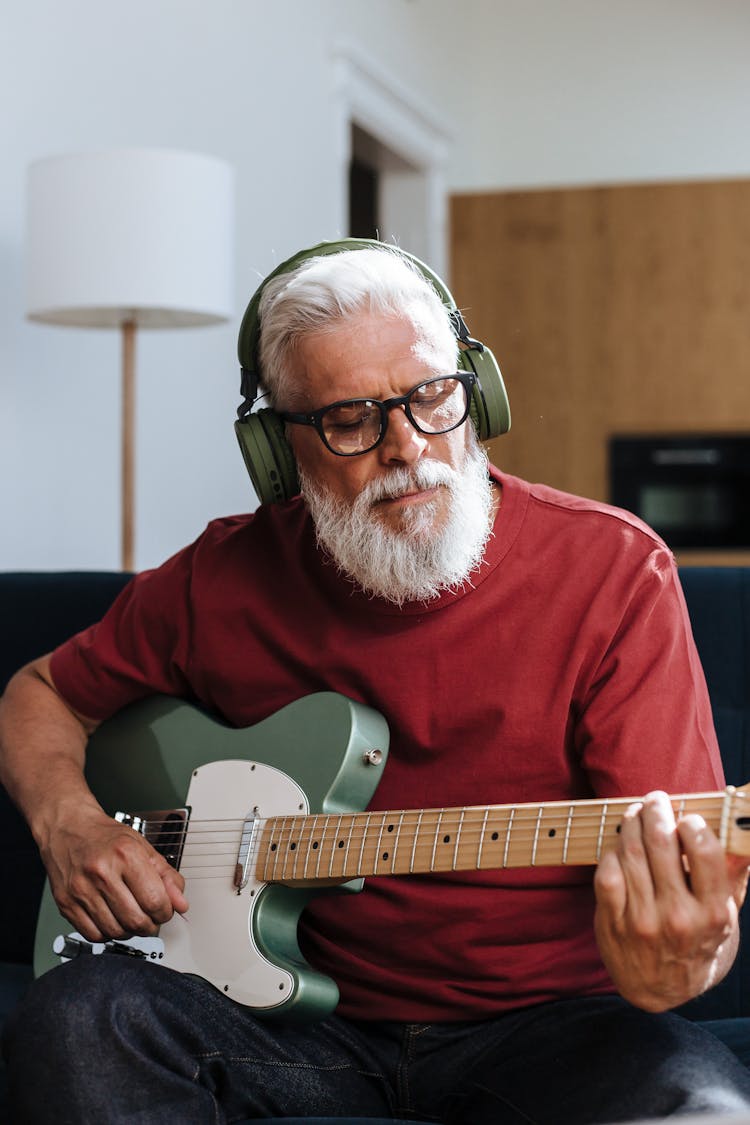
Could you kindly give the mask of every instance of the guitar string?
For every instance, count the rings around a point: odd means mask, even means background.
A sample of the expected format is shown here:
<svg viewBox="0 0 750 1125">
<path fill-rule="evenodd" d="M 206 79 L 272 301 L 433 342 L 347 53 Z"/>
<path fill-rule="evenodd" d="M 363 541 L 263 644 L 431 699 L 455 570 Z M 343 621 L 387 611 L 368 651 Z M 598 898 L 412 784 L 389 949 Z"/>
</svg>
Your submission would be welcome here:
<svg viewBox="0 0 750 1125">
<path fill-rule="evenodd" d="M 364 842 L 355 869 L 359 866 L 366 868 L 366 874 L 374 862 L 376 869 L 380 861 L 385 865 L 384 873 L 401 873 L 396 867 L 398 846 L 408 843 L 414 850 L 432 848 L 442 828 L 447 829 L 449 825 L 431 825 L 414 834 L 409 834 L 406 815 L 398 828 L 401 833 L 406 825 L 406 841 L 391 836 L 384 841 L 374 839 L 379 828 L 382 838 L 382 829 L 387 822 L 398 818 L 384 816 L 381 811 L 332 817 L 328 814 L 318 814 L 326 826 L 333 820 L 338 821 L 337 828 L 330 841 L 324 841 L 320 854 L 313 850 L 317 834 L 312 831 L 306 840 L 303 834 L 292 832 L 300 823 L 303 827 L 316 818 L 314 814 L 306 818 L 290 817 L 276 817 L 264 822 L 259 820 L 260 836 L 271 821 L 282 822 L 282 832 L 289 832 L 289 840 L 281 842 L 282 851 L 272 855 L 268 850 L 269 840 L 263 838 L 254 840 L 244 861 L 248 870 L 266 847 L 266 867 L 271 868 L 270 881 L 280 867 L 279 878 L 295 878 L 297 865 L 301 868 L 298 878 L 304 878 L 307 864 L 312 857 L 320 867 L 320 859 L 324 858 L 322 878 L 331 877 L 352 877 L 350 859 L 351 845 Z M 605 834 L 620 821 L 615 812 L 611 814 L 611 805 L 603 819 L 601 811 L 595 816 L 593 810 L 588 813 L 585 825 L 583 815 L 573 819 L 571 831 L 561 825 L 551 826 L 538 816 L 534 824 L 517 819 L 510 833 L 510 845 L 516 853 L 531 843 L 545 854 L 537 863 L 515 859 L 511 864 L 494 862 L 489 857 L 493 843 L 504 847 L 508 838 L 509 819 L 503 824 L 497 823 L 497 840 L 492 840 L 493 826 L 491 822 L 479 832 L 464 820 L 460 842 L 457 846 L 451 834 L 447 833 L 445 843 L 451 845 L 455 860 L 446 866 L 443 857 L 438 865 L 432 862 L 425 870 L 453 870 L 460 854 L 462 869 L 466 870 L 465 852 L 471 853 L 481 842 L 487 849 L 483 863 L 478 861 L 475 869 L 546 865 L 562 866 L 556 854 L 558 847 L 577 854 L 583 849 L 584 858 L 572 860 L 572 866 L 594 862 L 585 846 L 596 840 L 598 844 L 602 844 L 602 819 Z M 182 852 L 181 872 L 194 878 L 209 877 L 226 877 L 226 874 L 211 876 L 210 871 L 224 860 L 234 871 L 238 858 L 238 844 L 236 838 L 202 842 L 214 845 L 214 850 L 200 852 L 197 845 L 186 839 Z M 368 835 L 372 837 L 370 851 L 378 850 L 375 845 L 382 842 L 387 846 L 382 862 L 364 851 Z M 352 824 L 346 825 L 346 819 L 367 822 L 357 825 L 359 832 L 355 831 Z M 339 839 L 343 831 L 342 844 L 350 846 L 339 853 Z M 216 851 L 215 847 L 231 846 L 231 851 Z M 194 862 L 202 858 L 209 859 L 211 863 L 203 864 Z M 708 802 L 702 800 L 701 805 L 705 812 Z M 292 871 L 287 871 L 290 861 L 294 865 Z M 471 807 L 471 812 L 478 815 L 478 809 Z M 298 845 L 296 849 L 291 849 L 292 842 Z M 411 863 L 406 870 L 413 870 Z M 500 809 L 509 814 L 509 809 Z M 244 823 L 236 820 L 237 825 Z M 335 862 L 340 858 L 342 863 Z"/>
<path fill-rule="evenodd" d="M 342 862 L 338 864 L 339 854 L 335 849 L 322 853 L 322 870 L 316 869 L 319 863 L 316 852 L 301 852 L 295 868 L 295 860 L 287 853 L 277 860 L 267 855 L 256 873 L 259 880 L 269 882 L 304 880 L 323 880 L 327 878 L 351 879 L 362 876 L 459 871 L 515 869 L 537 867 L 588 866 L 597 863 L 599 835 L 593 832 L 567 848 L 567 858 L 563 859 L 562 840 L 555 850 L 544 846 L 547 841 L 538 842 L 538 858 L 531 862 L 528 849 L 535 840 L 532 835 L 512 840 L 509 854 L 493 858 L 489 848 L 485 848 L 480 862 L 467 862 L 466 851 L 472 857 L 479 853 L 469 846 L 459 849 L 459 859 L 444 857 L 430 863 L 416 862 L 411 856 L 405 866 L 391 850 L 381 861 L 366 853 L 351 864 L 345 853 L 341 853 Z M 227 853 L 225 857 L 221 855 L 206 856 L 211 862 L 204 864 L 187 862 L 180 865 L 180 871 L 192 879 L 209 878 L 227 878 L 230 871 L 233 877 L 237 862 L 237 855 Z M 247 862 L 248 871 L 254 872 L 253 861 L 259 853 L 251 853 Z M 316 870 L 308 873 L 307 864 L 315 858 Z M 506 845 L 503 835 L 499 841 L 498 850 Z M 422 846 L 423 851 L 431 847 L 429 838 Z M 586 843 L 593 846 L 585 851 Z M 521 848 L 521 856 L 516 855 Z"/>
<path fill-rule="evenodd" d="M 350 828 L 357 828 L 362 821 L 368 821 L 364 828 L 369 829 L 371 820 L 378 818 L 384 825 L 392 823 L 395 830 L 399 830 L 413 822 L 430 823 L 430 818 L 445 822 L 447 828 L 451 818 L 465 822 L 472 816 L 484 819 L 486 814 L 509 818 L 512 812 L 517 823 L 532 822 L 535 826 L 541 815 L 542 825 L 558 816 L 567 820 L 570 815 L 576 827 L 589 819 L 598 824 L 604 816 L 608 821 L 638 802 L 637 798 L 614 798 L 608 801 L 576 802 L 553 802 L 540 805 L 499 805 L 417 810 L 375 810 L 350 812 L 339 815 L 327 813 L 285 813 L 256 818 L 255 824 L 278 823 L 284 831 L 300 826 L 303 831 L 313 821 L 321 822 L 325 828 L 335 821 L 350 822 Z M 142 816 L 147 830 L 167 835 L 171 833 L 179 838 L 188 826 L 192 835 L 217 831 L 234 831 L 245 826 L 246 820 L 240 817 L 195 819 L 189 817 L 178 823 L 173 816 L 157 821 L 147 815 Z M 696 805 L 699 812 L 714 813 L 722 810 L 727 797 L 722 794 L 696 794 L 672 799 L 675 812 L 690 812 Z M 734 794 L 738 799 L 743 794 Z"/>
<path fill-rule="evenodd" d="M 301 853 L 296 862 L 288 854 L 277 861 L 267 855 L 258 867 L 259 877 L 268 882 L 341 878 L 409 873 L 419 874 L 434 871 L 496 870 L 505 868 L 579 866 L 595 865 L 604 847 L 594 847 L 597 836 L 593 834 L 565 852 L 560 848 L 550 849 L 539 843 L 537 857 L 532 860 L 527 849 L 533 838 L 512 841 L 510 855 L 493 858 L 491 851 L 486 848 L 479 861 L 473 859 L 478 852 L 468 846 L 455 856 L 425 863 L 420 852 L 405 862 L 392 852 L 385 853 L 382 861 L 366 853 L 353 863 L 345 855 L 341 864 L 335 851 L 321 853 L 322 871 L 316 853 Z M 226 876 L 227 868 L 234 874 L 238 862 L 235 854 L 215 855 L 205 857 L 209 862 L 201 864 L 187 861 L 180 865 L 180 871 L 191 878 Z M 247 869 L 252 873 L 260 853 L 251 853 L 247 861 Z M 310 859 L 315 859 L 316 870 L 308 871 Z M 593 845 L 590 849 L 585 848 L 586 843 Z"/>
<path fill-rule="evenodd" d="M 288 836 L 287 846 L 293 841 L 310 846 L 319 834 L 322 838 L 333 820 L 338 822 L 334 837 L 346 836 L 350 843 L 357 843 L 371 833 L 387 829 L 397 836 L 418 827 L 424 839 L 441 832 L 460 831 L 464 840 L 480 829 L 477 837 L 486 839 L 494 830 L 507 828 L 512 809 L 506 806 L 490 807 L 486 810 L 472 806 L 461 812 L 442 813 L 438 810 L 429 810 L 421 814 L 411 810 L 400 813 L 376 811 L 344 814 L 338 817 L 327 814 L 311 814 L 304 817 L 278 816 L 257 820 L 252 848 L 258 848 L 259 829 Z M 552 831 L 579 838 L 588 830 L 597 831 L 615 821 L 621 822 L 620 812 L 632 802 L 612 803 L 597 810 L 578 805 L 570 816 L 570 807 L 553 810 L 516 809 L 512 835 L 519 840 L 524 830 L 539 838 Z M 239 819 L 225 820 L 188 821 L 176 827 L 173 821 L 159 823 L 146 819 L 145 828 L 147 836 L 154 838 L 163 846 L 170 842 L 179 844 L 185 835 L 184 848 L 194 851 L 204 842 L 234 844 L 237 832 L 242 833 L 245 822 Z M 713 801 L 683 802 L 684 811 L 690 811 L 689 805 L 697 803 L 706 816 L 720 814 L 724 804 L 724 797 Z M 217 833 L 225 833 L 223 840 Z"/>
<path fill-rule="evenodd" d="M 436 846 L 441 847 L 440 830 L 423 830 L 415 835 L 406 830 L 399 839 L 377 840 L 377 832 L 349 832 L 321 841 L 314 834 L 307 838 L 276 841 L 266 838 L 253 841 L 245 856 L 241 854 L 240 839 L 206 839 L 199 843 L 175 840 L 171 844 L 181 854 L 180 870 L 185 871 L 201 866 L 200 861 L 242 863 L 249 865 L 264 856 L 266 865 L 274 864 L 286 872 L 290 862 L 303 866 L 313 860 L 319 865 L 323 856 L 328 865 L 339 855 L 347 865 L 352 853 L 364 852 L 362 859 L 370 862 L 382 847 L 384 860 L 396 861 L 396 853 L 412 849 L 421 853 Z M 537 832 L 531 827 L 514 826 L 509 833 L 507 824 L 479 833 L 466 828 L 457 843 L 453 834 L 445 833 L 442 846 L 463 858 L 482 847 L 487 856 L 509 841 L 514 852 L 535 846 L 545 854 L 568 848 L 572 852 L 589 854 L 588 845 L 609 843 L 619 822 L 612 818 L 605 822 L 603 834 L 599 824 L 585 828 L 576 826 L 571 834 L 562 827 Z M 160 849 L 168 848 L 170 843 L 159 839 L 156 843 Z"/>
</svg>

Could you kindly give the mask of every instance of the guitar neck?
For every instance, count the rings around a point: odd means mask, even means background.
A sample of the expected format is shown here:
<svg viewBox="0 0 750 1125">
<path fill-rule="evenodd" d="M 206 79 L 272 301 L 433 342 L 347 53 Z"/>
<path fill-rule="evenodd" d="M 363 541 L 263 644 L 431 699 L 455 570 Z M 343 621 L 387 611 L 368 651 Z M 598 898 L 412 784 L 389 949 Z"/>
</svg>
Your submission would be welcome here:
<svg viewBox="0 0 750 1125">
<path fill-rule="evenodd" d="M 368 876 L 543 866 L 595 865 L 606 848 L 614 843 L 626 808 L 634 802 L 631 798 L 533 804 L 474 806 L 458 808 L 276 817 L 266 821 L 259 840 L 258 871 L 263 881 L 290 884 L 306 884 Z M 699 812 L 725 845 L 733 790 L 672 797 L 676 818 L 691 812 Z"/>
</svg>

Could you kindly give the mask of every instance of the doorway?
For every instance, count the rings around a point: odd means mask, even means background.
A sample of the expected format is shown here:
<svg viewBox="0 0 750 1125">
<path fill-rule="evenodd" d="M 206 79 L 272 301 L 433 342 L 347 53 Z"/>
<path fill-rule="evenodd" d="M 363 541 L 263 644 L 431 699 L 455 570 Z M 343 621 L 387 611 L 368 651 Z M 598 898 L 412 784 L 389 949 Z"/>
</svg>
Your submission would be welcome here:
<svg viewBox="0 0 750 1125">
<path fill-rule="evenodd" d="M 440 276 L 445 272 L 447 257 L 447 195 L 444 170 L 450 145 L 441 123 L 395 78 L 350 43 L 336 51 L 343 206 L 340 228 L 357 237 L 373 237 L 392 243 L 428 262 Z"/>
</svg>

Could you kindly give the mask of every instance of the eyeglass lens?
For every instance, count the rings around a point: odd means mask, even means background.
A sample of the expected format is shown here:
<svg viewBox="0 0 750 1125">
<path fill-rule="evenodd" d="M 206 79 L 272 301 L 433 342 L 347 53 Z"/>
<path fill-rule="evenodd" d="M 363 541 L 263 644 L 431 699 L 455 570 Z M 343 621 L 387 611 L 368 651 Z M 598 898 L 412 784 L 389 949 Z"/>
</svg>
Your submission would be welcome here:
<svg viewBox="0 0 750 1125">
<path fill-rule="evenodd" d="M 351 402 L 336 404 L 324 412 L 321 419 L 322 432 L 329 447 L 335 452 L 347 455 L 365 452 L 377 444 L 381 435 L 381 428 L 387 424 L 387 414 L 382 404 L 368 400 L 356 400 Z M 448 377 L 431 380 L 414 388 L 406 397 L 404 405 L 408 417 L 418 430 L 430 434 L 441 434 L 454 428 L 466 418 L 468 406 L 467 390 L 458 378 Z"/>
</svg>

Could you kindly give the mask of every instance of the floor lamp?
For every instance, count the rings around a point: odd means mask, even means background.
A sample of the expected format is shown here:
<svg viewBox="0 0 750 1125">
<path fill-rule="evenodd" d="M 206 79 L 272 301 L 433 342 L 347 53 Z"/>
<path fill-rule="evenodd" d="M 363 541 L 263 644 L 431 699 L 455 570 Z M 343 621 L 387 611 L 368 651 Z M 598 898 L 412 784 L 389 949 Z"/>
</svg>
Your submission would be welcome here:
<svg viewBox="0 0 750 1125">
<path fill-rule="evenodd" d="M 30 165 L 28 180 L 27 217 L 27 315 L 32 321 L 77 327 L 118 328 L 121 333 L 122 412 L 121 417 L 121 565 L 124 570 L 134 570 L 135 480 L 135 348 L 137 329 L 175 328 L 215 324 L 232 316 L 233 176 L 229 164 L 212 157 L 174 150 L 126 149 L 48 158 Z"/>
</svg>

